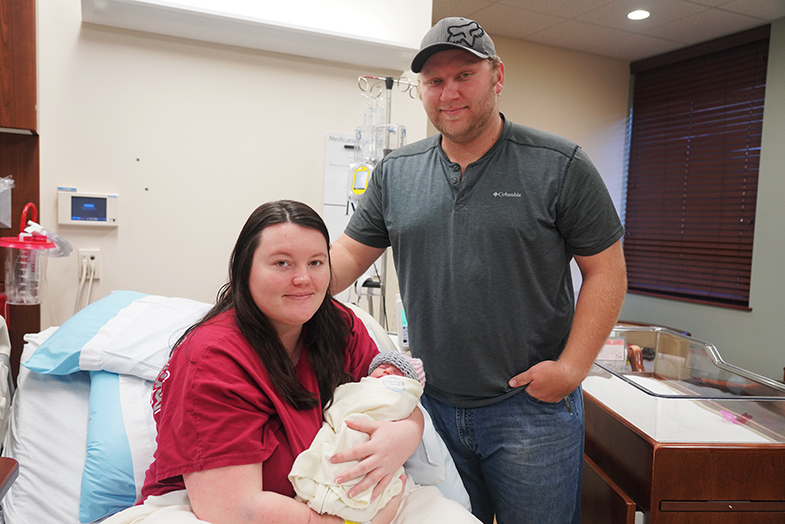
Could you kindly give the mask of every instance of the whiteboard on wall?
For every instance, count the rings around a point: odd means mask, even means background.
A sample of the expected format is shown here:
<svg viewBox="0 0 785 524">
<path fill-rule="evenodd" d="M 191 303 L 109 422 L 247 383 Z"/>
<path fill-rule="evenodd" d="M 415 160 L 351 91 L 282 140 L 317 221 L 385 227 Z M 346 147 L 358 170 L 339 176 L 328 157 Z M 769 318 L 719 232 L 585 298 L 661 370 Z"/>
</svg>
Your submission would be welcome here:
<svg viewBox="0 0 785 524">
<path fill-rule="evenodd" d="M 354 135 L 346 134 L 332 133 L 327 136 L 325 154 L 324 212 L 323 217 L 327 225 L 331 241 L 333 241 L 339 237 L 348 223 L 351 212 L 351 207 L 348 203 L 348 188 L 349 166 L 354 160 L 355 154 L 354 150 L 355 140 Z"/>
</svg>

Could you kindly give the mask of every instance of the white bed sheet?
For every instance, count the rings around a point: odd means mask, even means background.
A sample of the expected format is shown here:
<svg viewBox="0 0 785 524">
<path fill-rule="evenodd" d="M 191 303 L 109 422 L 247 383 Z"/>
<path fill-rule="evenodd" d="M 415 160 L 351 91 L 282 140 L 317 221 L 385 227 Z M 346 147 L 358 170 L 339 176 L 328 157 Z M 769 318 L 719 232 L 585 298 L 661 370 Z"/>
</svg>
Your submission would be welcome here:
<svg viewBox="0 0 785 524">
<path fill-rule="evenodd" d="M 80 486 L 81 472 L 85 464 L 88 418 L 90 380 L 88 372 L 79 372 L 64 376 L 40 375 L 22 367 L 18 377 L 19 388 L 13 399 L 9 430 L 6 436 L 2 454 L 16 459 L 20 462 L 19 475 L 2 502 L 4 524 L 78 524 Z M 55 331 L 54 327 L 40 333 L 27 336 L 23 359 Z M 51 445 L 52 440 L 57 442 L 56 446 Z"/>
</svg>

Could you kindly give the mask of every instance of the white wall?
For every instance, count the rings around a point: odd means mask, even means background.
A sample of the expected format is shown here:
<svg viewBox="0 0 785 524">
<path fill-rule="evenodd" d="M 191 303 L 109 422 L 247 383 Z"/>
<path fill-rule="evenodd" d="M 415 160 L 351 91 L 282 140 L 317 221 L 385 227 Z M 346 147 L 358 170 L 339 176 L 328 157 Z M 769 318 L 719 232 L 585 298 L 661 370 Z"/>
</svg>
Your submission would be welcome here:
<svg viewBox="0 0 785 524">
<path fill-rule="evenodd" d="M 772 25 L 765 105 L 754 244 L 750 301 L 751 312 L 652 298 L 628 293 L 622 312 L 622 317 L 629 320 L 660 324 L 690 331 L 695 337 L 714 344 L 726 361 L 776 380 L 782 380 L 785 361 L 780 328 L 785 318 L 785 281 L 782 277 L 782 262 L 785 258 L 785 238 L 782 231 L 785 184 L 782 168 L 785 163 L 785 150 L 782 146 L 782 138 L 785 134 L 785 19 L 780 19 Z"/>
<path fill-rule="evenodd" d="M 242 224 L 256 206 L 271 199 L 288 198 L 301 200 L 322 211 L 325 145 L 328 133 L 352 133 L 362 122 L 363 100 L 356 81 L 360 75 L 399 76 L 401 71 L 384 71 L 82 23 L 79 1 L 38 0 L 38 60 L 41 205 L 39 220 L 78 248 L 100 248 L 103 274 L 91 292 L 94 300 L 118 288 L 211 301 L 226 278 L 228 258 Z M 120 225 L 116 230 L 56 225 L 56 187 L 120 194 Z M 42 327 L 60 324 L 73 313 L 78 285 L 77 256 L 49 260 L 48 287 L 42 306 Z M 411 140 L 425 136 L 426 118 L 419 102 L 397 91 L 392 102 L 396 121 L 406 125 Z M 425 20 L 409 20 L 426 28 L 430 26 L 430 5 Z"/>
</svg>

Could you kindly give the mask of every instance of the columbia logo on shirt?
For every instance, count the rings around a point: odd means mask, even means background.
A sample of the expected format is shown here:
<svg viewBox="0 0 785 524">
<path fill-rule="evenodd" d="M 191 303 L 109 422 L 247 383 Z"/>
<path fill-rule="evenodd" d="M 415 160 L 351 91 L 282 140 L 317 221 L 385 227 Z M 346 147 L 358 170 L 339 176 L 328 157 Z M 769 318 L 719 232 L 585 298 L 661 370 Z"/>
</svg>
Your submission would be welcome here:
<svg viewBox="0 0 785 524">
<path fill-rule="evenodd" d="M 521 193 L 513 192 L 494 192 L 493 195 L 494 197 L 505 198 L 519 198 L 522 196 Z"/>
</svg>

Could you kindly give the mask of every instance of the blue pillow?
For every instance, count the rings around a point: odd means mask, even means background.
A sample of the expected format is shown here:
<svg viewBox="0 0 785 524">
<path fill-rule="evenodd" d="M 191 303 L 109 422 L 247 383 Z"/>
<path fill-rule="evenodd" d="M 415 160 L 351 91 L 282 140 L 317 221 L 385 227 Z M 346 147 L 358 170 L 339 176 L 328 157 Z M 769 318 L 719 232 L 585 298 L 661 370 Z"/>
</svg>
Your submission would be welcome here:
<svg viewBox="0 0 785 524">
<path fill-rule="evenodd" d="M 130 376 L 101 371 L 92 371 L 89 404 L 89 421 L 87 439 L 87 454 L 81 481 L 81 493 L 79 507 L 79 518 L 81 523 L 89 523 L 134 505 L 140 493 L 147 467 L 152 462 L 155 445 L 155 428 L 150 401 L 152 389 L 152 382 Z"/>
<path fill-rule="evenodd" d="M 105 324 L 135 300 L 147 296 L 142 293 L 130 291 L 115 291 L 109 295 L 87 306 L 65 322 L 34 353 L 23 365 L 35 372 L 47 374 L 62 375 L 70 374 L 80 370 L 79 360 L 81 351 L 84 345 L 94 337 Z"/>
</svg>

